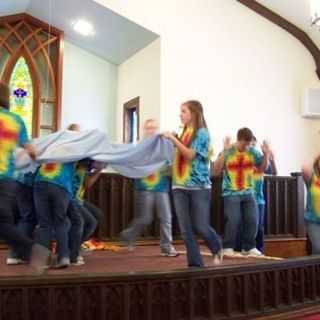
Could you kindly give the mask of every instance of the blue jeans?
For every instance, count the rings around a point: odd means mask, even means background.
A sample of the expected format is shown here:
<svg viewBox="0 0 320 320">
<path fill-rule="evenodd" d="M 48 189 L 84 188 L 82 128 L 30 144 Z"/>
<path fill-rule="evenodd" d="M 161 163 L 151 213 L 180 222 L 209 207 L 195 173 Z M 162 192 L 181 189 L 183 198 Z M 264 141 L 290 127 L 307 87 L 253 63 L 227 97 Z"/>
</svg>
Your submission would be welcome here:
<svg viewBox="0 0 320 320">
<path fill-rule="evenodd" d="M 17 196 L 17 201 L 19 214 L 18 227 L 22 233 L 31 238 L 32 238 L 35 227 L 37 224 L 36 216 L 34 207 L 33 192 L 33 187 L 28 186 L 23 184 L 19 184 L 19 188 Z"/>
<path fill-rule="evenodd" d="M 20 257 L 24 257 L 27 261 L 30 257 L 33 244 L 34 244 L 32 240 L 23 234 L 14 224 L 14 219 L 17 213 L 18 209 L 16 201 L 16 197 L 19 189 L 19 186 L 17 182 L 11 179 L 0 179 L 0 238 L 6 242 L 16 253 Z"/>
<path fill-rule="evenodd" d="M 153 220 L 154 210 L 156 208 L 157 213 L 160 223 L 160 246 L 163 253 L 169 253 L 172 247 L 172 218 L 169 195 L 167 192 L 143 191 L 135 191 L 135 216 L 133 220 L 128 229 L 124 230 L 121 235 L 122 239 L 126 242 L 133 243 L 146 227 L 151 224 Z"/>
<path fill-rule="evenodd" d="M 259 251 L 264 252 L 264 227 L 265 209 L 265 205 L 263 204 L 258 204 L 257 207 L 257 220 L 258 226 L 256 240 L 256 246 Z M 239 232 L 238 231 L 236 250 L 237 251 L 241 252 L 242 248 L 243 228 L 243 223 L 241 219 L 240 225 Z"/>
<path fill-rule="evenodd" d="M 77 262 L 77 259 L 80 253 L 80 249 L 82 241 L 83 230 L 84 226 L 84 221 L 81 214 L 81 209 L 77 201 L 73 200 L 71 200 L 68 209 L 67 214 L 71 224 L 71 227 L 69 231 L 69 240 L 70 258 L 71 262 Z"/>
<path fill-rule="evenodd" d="M 24 184 L 18 182 L 18 188 L 16 196 L 17 206 L 17 213 L 16 220 L 17 227 L 21 232 L 22 234 L 31 239 L 33 238 L 33 233 L 37 223 L 36 218 L 34 207 L 33 194 L 33 188 Z M 9 256 L 13 258 L 18 258 L 25 259 L 25 257 L 20 257 L 12 248 L 9 253 Z"/>
<path fill-rule="evenodd" d="M 85 200 L 83 203 L 84 207 L 88 210 L 95 219 L 97 223 L 99 223 L 103 216 L 103 214 L 101 210 L 91 203 Z"/>
<path fill-rule="evenodd" d="M 80 207 L 80 211 L 84 224 L 82 236 L 82 242 L 88 241 L 94 233 L 97 227 L 98 223 L 98 221 L 96 217 L 97 213 L 96 209 L 94 206 L 86 205 L 85 201 Z M 89 208 L 91 209 L 89 211 L 88 207 Z"/>
<path fill-rule="evenodd" d="M 314 223 L 306 222 L 307 233 L 310 241 L 311 243 L 312 251 L 312 255 L 319 255 L 320 253 L 320 224 Z"/>
<path fill-rule="evenodd" d="M 256 247 L 256 240 L 258 220 L 257 217 L 257 205 L 253 195 L 249 194 L 250 195 L 232 195 L 224 197 L 224 214 L 225 218 L 224 241 L 224 248 L 229 249 L 236 249 L 237 245 L 237 236 L 238 236 L 241 224 L 242 222 L 242 250 L 248 251 Z"/>
<path fill-rule="evenodd" d="M 205 241 L 212 254 L 218 253 L 222 248 L 221 239 L 210 225 L 211 189 L 195 190 L 175 189 L 173 191 L 174 203 L 179 224 L 181 235 L 185 243 L 187 251 L 188 267 L 203 267 L 204 265 L 195 233 L 198 233 Z"/>
<path fill-rule="evenodd" d="M 258 229 L 256 239 L 256 246 L 259 251 L 264 252 L 264 237 L 265 213 L 265 205 L 263 204 L 258 204 Z"/>
<path fill-rule="evenodd" d="M 57 243 L 58 260 L 65 258 L 69 258 L 68 227 L 67 210 L 69 206 L 70 198 L 70 194 L 62 188 L 52 183 L 38 182 L 34 186 L 34 199 L 37 218 L 38 222 L 38 226 L 35 237 L 36 241 L 47 248 L 51 247 L 50 246 L 53 231 L 55 235 Z"/>
</svg>

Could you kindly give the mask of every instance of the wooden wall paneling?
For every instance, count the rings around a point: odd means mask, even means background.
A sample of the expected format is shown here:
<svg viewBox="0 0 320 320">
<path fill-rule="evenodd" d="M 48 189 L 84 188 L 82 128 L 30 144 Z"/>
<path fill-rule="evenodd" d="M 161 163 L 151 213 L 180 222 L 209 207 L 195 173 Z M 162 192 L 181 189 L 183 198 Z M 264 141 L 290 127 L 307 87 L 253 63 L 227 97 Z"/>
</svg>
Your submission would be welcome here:
<svg viewBox="0 0 320 320">
<path fill-rule="evenodd" d="M 75 320 L 86 319 L 108 319 L 113 320 L 128 319 L 132 320 L 151 319 L 201 319 L 205 320 L 214 319 L 248 320 L 260 317 L 264 319 L 294 319 L 289 313 L 302 316 L 305 307 L 316 313 L 320 300 L 319 280 L 320 270 L 320 257 L 309 257 L 283 261 L 271 262 L 255 265 L 246 265 L 217 268 L 207 268 L 200 270 L 186 270 L 156 273 L 120 274 L 102 274 L 98 275 L 88 274 L 73 277 L 45 276 L 36 278 L 32 277 L 0 278 L 0 317 L 6 319 L 71 319 Z M 280 312 L 286 312 L 283 317 Z"/>
<path fill-rule="evenodd" d="M 266 238 L 268 240 L 285 238 L 290 239 L 296 238 L 305 241 L 305 234 L 303 218 L 304 216 L 304 188 L 301 176 L 279 177 L 275 177 L 267 176 L 265 180 L 266 206 Z M 119 235 L 122 230 L 127 227 L 134 215 L 134 186 L 133 181 L 116 174 L 103 174 L 100 179 L 96 187 L 90 192 L 89 197 L 97 206 L 101 208 L 105 216 L 105 219 L 98 236 L 103 239 L 115 241 L 119 239 Z M 223 203 L 223 199 L 221 196 L 221 179 L 213 179 L 211 221 L 218 233 L 222 235 L 224 226 Z M 159 239 L 159 223 L 154 221 L 153 225 L 142 235 L 141 239 L 151 239 L 155 240 Z M 173 210 L 173 233 L 175 239 L 179 238 L 179 230 L 171 194 L 171 203 Z M 291 250 L 290 246 L 286 249 Z M 273 246 L 277 246 L 276 242 Z"/>
</svg>

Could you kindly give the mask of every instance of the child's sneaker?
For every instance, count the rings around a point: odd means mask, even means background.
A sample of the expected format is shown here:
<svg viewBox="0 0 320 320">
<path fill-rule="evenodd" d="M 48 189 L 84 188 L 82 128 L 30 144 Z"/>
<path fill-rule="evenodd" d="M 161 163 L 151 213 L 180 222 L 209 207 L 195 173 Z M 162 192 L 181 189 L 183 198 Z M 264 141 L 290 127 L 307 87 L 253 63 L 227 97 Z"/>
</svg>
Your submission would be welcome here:
<svg viewBox="0 0 320 320">
<path fill-rule="evenodd" d="M 254 248 L 252 249 L 247 251 L 243 250 L 242 249 L 242 254 L 249 257 L 256 257 L 263 256 L 262 251 L 261 253 L 258 249 Z"/>
<path fill-rule="evenodd" d="M 26 264 L 27 262 L 21 259 L 8 257 L 6 260 L 6 264 L 9 265 L 17 265 Z"/>
<path fill-rule="evenodd" d="M 135 246 L 134 242 L 133 242 L 129 240 L 128 239 L 125 235 L 123 231 L 120 235 L 122 246 L 126 248 L 128 252 L 133 252 L 135 250 Z"/>
<path fill-rule="evenodd" d="M 71 261 L 71 265 L 74 266 L 81 266 L 85 265 L 85 262 L 83 257 L 82 256 L 78 256 L 77 260 L 75 261 Z"/>
<path fill-rule="evenodd" d="M 62 269 L 66 268 L 70 266 L 70 259 L 66 257 L 65 258 L 61 258 L 58 262 L 54 267 L 54 269 Z"/>
<path fill-rule="evenodd" d="M 45 272 L 49 265 L 50 253 L 50 251 L 46 248 L 38 244 L 34 244 L 32 248 L 30 260 L 30 265 L 35 271 L 39 275 Z"/>
<path fill-rule="evenodd" d="M 213 256 L 213 264 L 214 266 L 221 265 L 223 261 L 223 250 L 220 250 L 218 253 Z"/>
<path fill-rule="evenodd" d="M 166 251 L 167 250 L 162 250 L 162 251 L 161 255 L 167 257 L 175 257 L 179 256 L 179 254 L 174 247 L 171 247 L 170 249 Z"/>
<path fill-rule="evenodd" d="M 230 257 L 232 257 L 236 254 L 235 253 L 234 249 L 230 248 L 225 248 L 227 249 L 223 249 L 223 256 Z"/>
</svg>

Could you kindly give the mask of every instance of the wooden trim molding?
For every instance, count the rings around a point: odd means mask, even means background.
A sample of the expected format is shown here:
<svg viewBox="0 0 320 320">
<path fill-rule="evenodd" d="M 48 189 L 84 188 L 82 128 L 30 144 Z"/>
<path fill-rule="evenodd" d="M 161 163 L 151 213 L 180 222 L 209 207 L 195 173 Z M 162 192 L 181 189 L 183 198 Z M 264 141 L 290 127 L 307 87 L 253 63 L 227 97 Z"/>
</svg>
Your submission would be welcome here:
<svg viewBox="0 0 320 320">
<path fill-rule="evenodd" d="M 136 108 L 138 117 L 137 119 L 138 133 L 138 138 L 139 140 L 140 132 L 140 97 L 136 97 L 125 103 L 124 102 L 123 109 L 123 142 L 125 143 L 129 143 L 127 135 L 128 131 L 129 123 L 128 114 L 128 110 L 135 108 Z"/>
<path fill-rule="evenodd" d="M 269 9 L 255 0 L 236 0 L 255 12 L 283 29 L 289 33 L 302 43 L 310 53 L 313 57 L 316 65 L 316 74 L 320 80 L 320 51 L 318 47 L 308 35 L 308 34 L 294 24 L 284 18 L 273 11 Z"/>
<path fill-rule="evenodd" d="M 0 280 L 0 307 L 2 319 L 71 319 L 75 320 L 86 319 L 119 319 L 142 320 L 211 319 L 252 320 L 261 317 L 265 320 L 271 319 L 267 316 L 278 316 L 272 319 L 294 319 L 298 316 L 318 313 L 320 300 L 320 258 L 315 256 L 311 257 L 266 262 L 215 267 L 183 269 L 164 272 L 98 273 L 83 272 L 68 274 L 52 274 L 39 277 L 22 275 L 12 276 L 1 275 Z M 287 313 L 280 317 L 281 312 Z"/>
<path fill-rule="evenodd" d="M 6 30 L 0 36 L 0 49 L 5 48 L 9 56 L 2 65 L 0 71 L 1 81 L 9 83 L 12 72 L 18 59 L 22 56 L 25 58 L 30 70 L 34 88 L 34 97 L 33 106 L 34 110 L 33 129 L 32 135 L 37 138 L 40 134 L 40 129 L 44 128 L 45 124 L 41 123 L 41 114 L 45 103 L 51 103 L 53 109 L 53 117 L 50 129 L 53 131 L 59 130 L 61 123 L 61 116 L 63 57 L 63 45 L 64 33 L 56 28 L 49 25 L 27 14 L 23 13 L 21 14 L 0 17 L 0 27 Z M 51 90 L 45 90 L 43 85 L 43 78 L 48 78 L 48 85 Z M 50 55 L 49 46 L 57 49 L 56 54 Z M 48 75 L 44 75 L 43 64 L 47 69 Z"/>
</svg>

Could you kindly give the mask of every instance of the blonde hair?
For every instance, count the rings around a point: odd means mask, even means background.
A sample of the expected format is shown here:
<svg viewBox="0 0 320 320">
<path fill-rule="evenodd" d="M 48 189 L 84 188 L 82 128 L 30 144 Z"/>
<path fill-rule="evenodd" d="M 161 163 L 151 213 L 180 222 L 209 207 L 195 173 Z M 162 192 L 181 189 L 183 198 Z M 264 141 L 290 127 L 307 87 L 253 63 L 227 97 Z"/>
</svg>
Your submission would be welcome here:
<svg viewBox="0 0 320 320">
<path fill-rule="evenodd" d="M 144 122 L 144 127 L 149 124 L 152 123 L 156 123 L 154 124 L 158 125 L 158 121 L 157 120 L 153 118 L 148 118 L 150 119 L 146 119 Z"/>
</svg>

